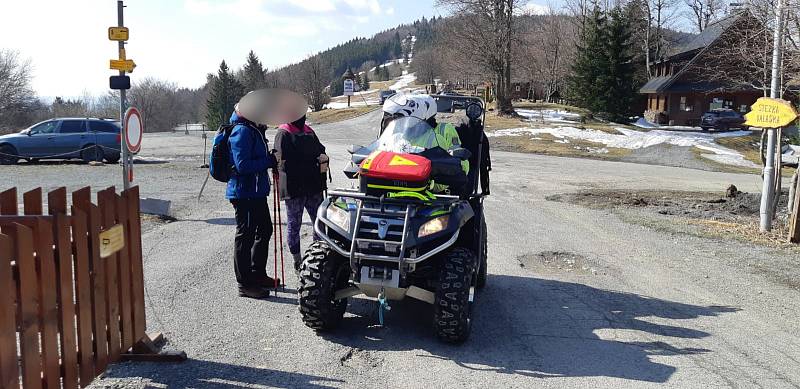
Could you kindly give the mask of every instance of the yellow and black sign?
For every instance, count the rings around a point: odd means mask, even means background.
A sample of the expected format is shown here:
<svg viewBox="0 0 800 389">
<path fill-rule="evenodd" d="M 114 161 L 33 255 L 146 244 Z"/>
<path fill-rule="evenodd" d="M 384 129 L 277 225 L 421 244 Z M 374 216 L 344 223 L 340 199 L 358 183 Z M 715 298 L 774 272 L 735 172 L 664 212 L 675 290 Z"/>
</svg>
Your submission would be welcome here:
<svg viewBox="0 0 800 389">
<path fill-rule="evenodd" d="M 418 164 L 408 159 L 398 155 L 395 155 L 389 163 L 389 166 L 418 166 Z"/>
<path fill-rule="evenodd" d="M 125 246 L 124 229 L 121 224 L 117 224 L 99 234 L 100 246 L 100 257 L 105 258 L 110 256 L 121 250 Z"/>
<path fill-rule="evenodd" d="M 757 100 L 752 106 L 750 112 L 745 115 L 746 120 L 745 125 L 760 128 L 777 128 L 786 126 L 797 120 L 798 114 L 794 107 L 786 100 L 763 97 Z"/>
<path fill-rule="evenodd" d="M 114 70 L 118 70 L 128 72 L 132 72 L 136 66 L 133 60 L 127 59 L 113 60 L 113 58 L 110 62 L 110 69 Z"/>
<path fill-rule="evenodd" d="M 114 41 L 127 41 L 129 38 L 129 29 L 126 27 L 108 27 L 108 36 L 109 40 Z"/>
</svg>

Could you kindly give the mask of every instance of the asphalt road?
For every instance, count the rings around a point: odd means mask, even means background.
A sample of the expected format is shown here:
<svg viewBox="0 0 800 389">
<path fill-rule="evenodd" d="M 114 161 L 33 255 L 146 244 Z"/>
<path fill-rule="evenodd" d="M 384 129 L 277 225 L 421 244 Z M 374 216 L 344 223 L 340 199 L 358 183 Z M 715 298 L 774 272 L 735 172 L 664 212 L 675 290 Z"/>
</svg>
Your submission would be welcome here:
<svg viewBox="0 0 800 389">
<path fill-rule="evenodd" d="M 342 328 L 330 334 L 318 334 L 302 325 L 293 292 L 296 282 L 288 271 L 288 290 L 264 302 L 237 297 L 232 267 L 233 213 L 223 196 L 223 184 L 211 181 L 201 201 L 196 198 L 206 172 L 197 168 L 202 162 L 202 140 L 196 135 L 147 135 L 143 155 L 148 162 L 135 167 L 144 196 L 172 199 L 178 222 L 150 225 L 143 237 L 149 329 L 165 332 L 169 348 L 184 350 L 191 359 L 183 364 L 124 363 L 114 366 L 95 387 L 290 388 L 364 387 L 413 388 L 563 388 L 736 387 L 791 388 L 800 386 L 800 293 L 762 270 L 791 260 L 790 253 L 736 242 L 660 232 L 623 221 L 617 214 L 544 200 L 549 195 L 589 188 L 721 190 L 732 183 L 745 192 L 758 190 L 760 177 L 638 164 L 495 152 L 492 193 L 486 204 L 489 233 L 489 279 L 487 288 L 478 294 L 471 339 L 459 346 L 440 344 L 431 333 L 431 307 L 411 300 L 392 304 L 385 329 L 378 327 L 375 301 L 353 298 Z M 79 164 L 0 166 L 0 189 L 91 185 L 98 187 L 120 180 L 117 166 L 90 167 Z M 377 113 L 316 129 L 327 146 L 336 170 L 343 166 L 347 144 L 368 142 L 376 136 Z M 548 251 L 562 252 L 579 259 L 563 264 L 538 260 L 537 254 Z M 336 174 L 336 185 L 349 185 L 343 175 Z M 309 241 L 310 226 L 305 226 L 304 245 Z"/>
</svg>

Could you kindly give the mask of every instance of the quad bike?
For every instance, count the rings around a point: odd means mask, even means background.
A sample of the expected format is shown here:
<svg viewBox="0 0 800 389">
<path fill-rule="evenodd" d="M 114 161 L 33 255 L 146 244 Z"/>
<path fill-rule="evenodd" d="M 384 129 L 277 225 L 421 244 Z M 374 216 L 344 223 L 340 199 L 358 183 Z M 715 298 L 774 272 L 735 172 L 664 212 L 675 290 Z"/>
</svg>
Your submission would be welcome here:
<svg viewBox="0 0 800 389">
<path fill-rule="evenodd" d="M 332 330 L 339 324 L 346 310 L 348 298 L 362 294 L 378 299 L 380 324 L 389 301 L 409 297 L 432 304 L 434 308 L 433 323 L 436 335 L 445 342 L 462 342 L 468 337 L 475 292 L 487 283 L 487 234 L 483 211 L 483 200 L 488 191 L 488 177 L 481 154 L 488 152 L 483 123 L 485 117 L 484 102 L 477 98 L 449 96 L 433 96 L 437 101 L 439 111 L 451 112 L 454 99 L 464 106 L 467 119 L 457 126 L 463 143 L 461 147 L 448 152 L 440 147 L 421 147 L 413 145 L 412 138 L 432 129 L 427 122 L 410 117 L 396 119 L 390 122 L 377 141 L 366 147 L 350 146 L 351 161 L 345 173 L 349 178 L 359 180 L 359 189 L 332 189 L 319 208 L 314 228 L 319 238 L 305 253 L 300 272 L 299 307 L 304 323 L 315 330 Z M 385 175 L 379 179 L 368 175 L 371 166 L 383 157 L 391 158 L 388 165 L 403 168 L 430 164 L 430 178 L 436 183 L 449 183 L 450 194 L 432 194 L 426 178 Z M 461 167 L 462 161 L 470 161 L 470 174 L 465 174 Z M 484 188 L 478 191 L 479 180 Z"/>
</svg>

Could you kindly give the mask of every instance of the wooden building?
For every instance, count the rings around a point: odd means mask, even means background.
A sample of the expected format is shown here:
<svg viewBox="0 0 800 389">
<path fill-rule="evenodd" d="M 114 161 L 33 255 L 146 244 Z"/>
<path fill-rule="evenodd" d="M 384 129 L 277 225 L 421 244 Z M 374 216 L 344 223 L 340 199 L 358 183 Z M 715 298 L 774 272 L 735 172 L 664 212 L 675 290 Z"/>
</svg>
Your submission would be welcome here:
<svg viewBox="0 0 800 389">
<path fill-rule="evenodd" d="M 697 126 L 703 113 L 713 109 L 727 108 L 746 113 L 755 100 L 763 95 L 763 91 L 747 86 L 732 87 L 719 80 L 710 79 L 703 71 L 703 67 L 713 62 L 714 66 L 735 66 L 736 58 L 728 58 L 711 55 L 722 46 L 730 43 L 723 39 L 733 28 L 742 28 L 746 25 L 752 25 L 753 17 L 747 12 L 741 12 L 729 16 L 709 25 L 704 31 L 696 36 L 687 44 L 675 50 L 661 60 L 652 65 L 652 76 L 639 92 L 646 95 L 647 107 L 644 116 L 646 120 L 659 124 Z M 716 63 L 721 61 L 730 63 Z"/>
</svg>

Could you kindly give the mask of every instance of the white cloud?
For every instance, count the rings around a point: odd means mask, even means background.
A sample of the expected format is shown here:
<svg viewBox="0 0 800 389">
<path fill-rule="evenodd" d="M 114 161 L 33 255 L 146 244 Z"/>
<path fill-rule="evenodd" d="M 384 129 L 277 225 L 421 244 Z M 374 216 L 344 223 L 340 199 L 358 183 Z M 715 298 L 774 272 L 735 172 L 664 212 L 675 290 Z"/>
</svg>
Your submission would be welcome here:
<svg viewBox="0 0 800 389">
<path fill-rule="evenodd" d="M 335 11 L 336 7 L 332 0 L 289 0 L 290 4 L 297 6 L 305 10 L 315 12 L 326 12 Z"/>
<path fill-rule="evenodd" d="M 527 14 L 538 15 L 546 15 L 549 11 L 549 7 L 544 5 L 539 4 L 532 2 L 528 2 L 523 8 L 523 12 Z"/>
<path fill-rule="evenodd" d="M 395 8 L 393 7 L 390 7 L 385 10 L 386 15 L 394 15 L 395 11 Z"/>
<path fill-rule="evenodd" d="M 362 10 L 367 9 L 374 14 L 380 14 L 381 8 L 377 0 L 344 0 L 342 1 L 351 7 L 356 10 Z"/>
</svg>

